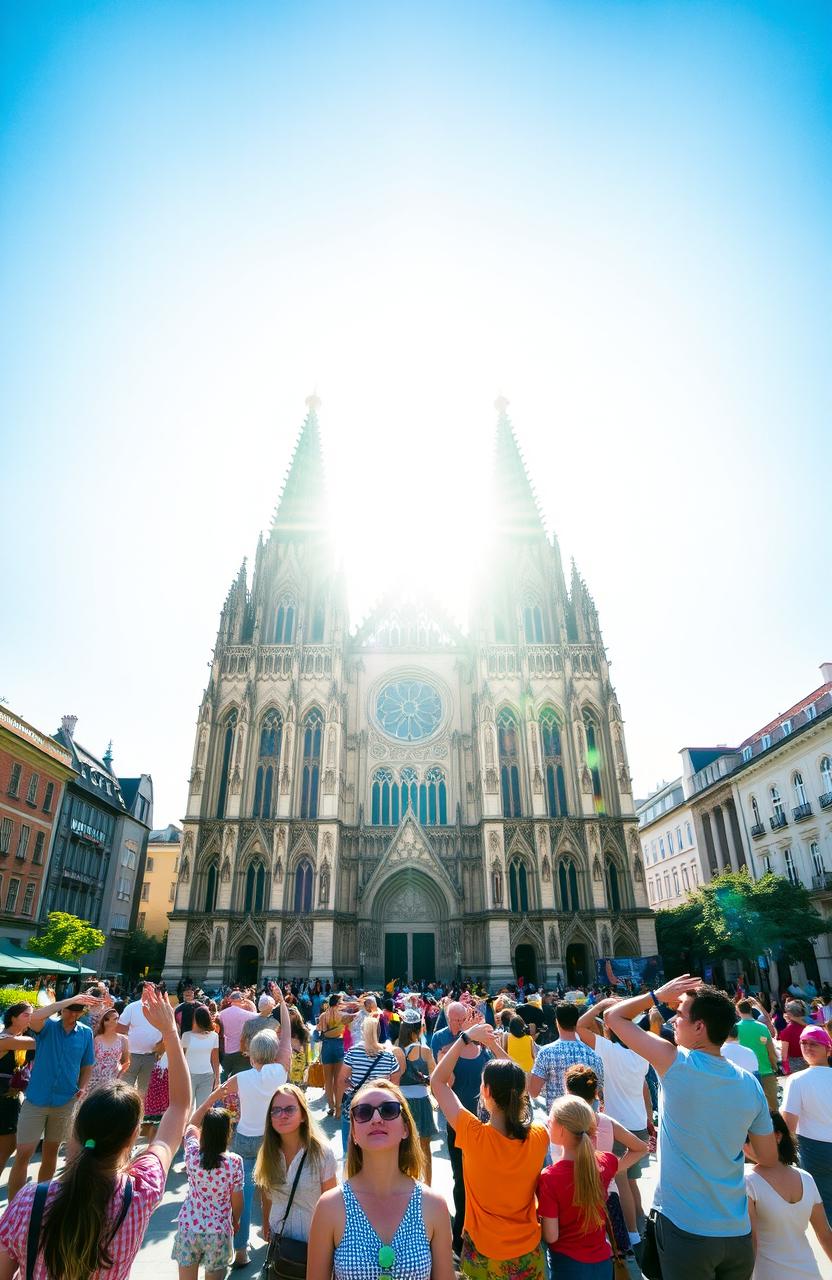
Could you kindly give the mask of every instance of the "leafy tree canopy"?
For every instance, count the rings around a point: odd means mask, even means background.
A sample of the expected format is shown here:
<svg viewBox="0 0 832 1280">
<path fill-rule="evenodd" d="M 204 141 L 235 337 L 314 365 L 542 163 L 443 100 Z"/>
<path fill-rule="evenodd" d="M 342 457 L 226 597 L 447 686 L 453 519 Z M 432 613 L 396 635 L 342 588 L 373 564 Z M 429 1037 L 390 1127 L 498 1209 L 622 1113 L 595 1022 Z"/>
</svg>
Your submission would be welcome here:
<svg viewBox="0 0 832 1280">
<path fill-rule="evenodd" d="M 121 961 L 123 973 L 132 979 L 144 974 L 146 968 L 152 975 L 160 972 L 164 961 L 166 943 L 164 938 L 160 940 L 142 930 L 134 930 L 125 942 Z"/>
<path fill-rule="evenodd" d="M 88 922 L 68 913 L 55 911 L 48 914 L 47 921 L 40 933 L 29 939 L 27 945 L 30 950 L 38 954 L 68 963 L 77 963 L 81 957 L 99 949 L 104 945 L 106 939 L 103 933 Z"/>
<path fill-rule="evenodd" d="M 765 874 L 759 881 L 753 881 L 746 871 L 724 873 L 703 886 L 680 906 L 656 913 L 658 945 L 668 970 L 693 956 L 706 956 L 713 959 L 754 959 L 769 949 L 779 961 L 791 963 L 805 957 L 807 948 L 816 937 L 832 931 L 832 923 L 825 920 L 813 906 L 808 890 L 772 873 Z"/>
</svg>

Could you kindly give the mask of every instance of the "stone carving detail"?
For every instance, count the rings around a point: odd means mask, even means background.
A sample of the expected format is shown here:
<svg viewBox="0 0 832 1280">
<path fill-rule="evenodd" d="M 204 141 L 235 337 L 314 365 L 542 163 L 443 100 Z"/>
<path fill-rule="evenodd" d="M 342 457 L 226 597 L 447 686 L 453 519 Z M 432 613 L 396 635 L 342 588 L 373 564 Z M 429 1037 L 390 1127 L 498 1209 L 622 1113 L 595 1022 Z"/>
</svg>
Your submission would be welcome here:
<svg viewBox="0 0 832 1280">
<path fill-rule="evenodd" d="M 187 883 L 190 878 L 190 859 L 186 856 L 183 861 L 180 873 L 180 881 L 183 883 Z"/>
<path fill-rule="evenodd" d="M 492 865 L 492 893 L 495 906 L 501 906 L 503 895 L 503 884 L 501 867 L 496 858 Z"/>
<path fill-rule="evenodd" d="M 610 956 L 611 952 L 611 945 L 609 932 L 606 926 L 603 926 L 601 933 L 601 950 L 602 956 Z"/>
<path fill-rule="evenodd" d="M 600 850 L 600 840 L 597 826 L 591 823 L 588 829 L 589 839 L 589 844 L 591 849 L 596 855 Z"/>
<path fill-rule="evenodd" d="M 193 770 L 190 782 L 192 792 L 196 795 L 201 793 L 202 785 L 202 770 L 198 767 Z"/>
<path fill-rule="evenodd" d="M 230 783 L 230 794 L 235 795 L 239 794 L 242 784 L 242 780 L 239 766 L 235 764 Z"/>
<path fill-rule="evenodd" d="M 193 833 L 189 831 L 185 833 L 183 845 L 183 854 L 186 856 L 192 854 L 193 846 Z"/>
<path fill-rule="evenodd" d="M 359 928 L 358 942 L 359 948 L 359 952 L 361 955 L 374 957 L 378 955 L 380 950 L 380 931 L 370 924 L 361 924 Z"/>
<path fill-rule="evenodd" d="M 631 785 L 629 772 L 626 765 L 622 764 L 618 772 L 619 787 L 621 791 L 629 793 L 631 790 Z"/>
<path fill-rule="evenodd" d="M 231 826 L 225 828 L 224 839 L 224 849 L 227 857 L 233 851 L 234 841 L 234 832 Z"/>
<path fill-rule="evenodd" d="M 412 886 L 405 885 L 388 903 L 385 912 L 385 920 L 406 922 L 417 921 L 429 921 L 434 917 L 431 907 L 424 895 Z"/>
<path fill-rule="evenodd" d="M 323 857 L 327 859 L 332 856 L 333 839 L 331 831 L 324 832 L 322 846 Z"/>
<path fill-rule="evenodd" d="M 537 795 L 543 795 L 543 777 L 539 767 L 535 767 L 534 773 L 533 786 L 534 793 Z"/>
<path fill-rule="evenodd" d="M 549 943 L 549 954 L 552 959 L 556 959 L 558 956 L 558 945 L 557 932 L 555 926 L 551 925 L 549 929 L 548 939 Z"/>
<path fill-rule="evenodd" d="M 635 828 L 630 827 L 629 838 L 631 852 L 635 855 L 639 853 L 640 847 L 639 837 Z"/>
<path fill-rule="evenodd" d="M 325 857 L 321 870 L 319 878 L 319 906 L 328 906 L 329 902 L 330 876 L 330 869 L 328 860 Z"/>
<path fill-rule="evenodd" d="M 204 726 L 200 730 L 199 734 L 197 756 L 197 765 L 200 767 L 204 765 L 207 737 L 207 731 Z"/>
<path fill-rule="evenodd" d="M 603 880 L 603 875 L 602 868 L 599 859 L 596 855 L 593 861 L 593 880 L 599 883 Z"/>
<path fill-rule="evenodd" d="M 644 878 L 643 867 L 640 857 L 637 854 L 634 860 L 634 877 L 637 882 L 642 883 Z"/>
<path fill-rule="evenodd" d="M 493 856 L 500 854 L 501 848 L 500 841 L 498 833 L 493 829 L 489 834 L 489 848 Z"/>
<path fill-rule="evenodd" d="M 283 861 L 279 854 L 274 863 L 273 878 L 275 882 L 280 883 L 283 877 Z"/>
<path fill-rule="evenodd" d="M 544 855 L 542 863 L 542 878 L 544 883 L 549 883 L 551 879 L 551 866 L 548 855 Z"/>
<path fill-rule="evenodd" d="M 592 795 L 592 779 L 588 767 L 584 765 L 581 774 L 582 788 L 583 794 Z"/>
<path fill-rule="evenodd" d="M 285 849 L 286 833 L 285 828 L 281 825 L 277 825 L 274 831 L 274 853 L 279 856 Z"/>
<path fill-rule="evenodd" d="M 391 852 L 388 861 L 392 863 L 406 862 L 410 863 L 415 862 L 425 864 L 430 864 L 432 860 L 427 850 L 418 838 L 416 832 L 412 826 L 407 826 Z"/>
<path fill-rule="evenodd" d="M 213 946 L 213 959 L 215 962 L 223 960 L 223 930 L 219 927 L 215 930 Z"/>
<path fill-rule="evenodd" d="M 276 930 L 273 926 L 269 931 L 267 950 L 267 960 L 272 961 L 276 961 L 277 957 L 277 935 Z"/>
<path fill-rule="evenodd" d="M 449 757 L 449 742 L 447 734 L 443 734 L 436 740 L 426 745 L 411 744 L 407 745 L 399 745 L 370 730 L 369 735 L 369 753 L 372 758 L 380 760 L 401 761 L 408 763 L 431 762 Z"/>
<path fill-rule="evenodd" d="M 228 883 L 231 878 L 231 867 L 229 858 L 226 856 L 223 861 L 220 876 L 221 883 Z"/>
</svg>

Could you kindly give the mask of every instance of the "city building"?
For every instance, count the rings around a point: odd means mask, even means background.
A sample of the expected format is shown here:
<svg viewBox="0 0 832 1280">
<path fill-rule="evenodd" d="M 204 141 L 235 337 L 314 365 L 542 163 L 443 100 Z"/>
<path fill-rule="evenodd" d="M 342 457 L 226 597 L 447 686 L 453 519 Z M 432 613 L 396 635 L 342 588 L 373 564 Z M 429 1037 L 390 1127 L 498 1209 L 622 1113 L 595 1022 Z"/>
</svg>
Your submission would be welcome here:
<svg viewBox="0 0 832 1280">
<path fill-rule="evenodd" d="M 112 770 L 112 756 L 109 749 L 101 759 L 81 745 L 74 736 L 78 717 L 65 715 L 54 739 L 70 753 L 76 776 L 66 785 L 56 832 L 53 854 L 48 868 L 41 912 L 42 920 L 52 911 L 66 911 L 92 923 L 106 934 L 106 944 L 88 960 L 101 973 L 118 973 L 124 941 L 138 913 L 138 894 L 149 832 L 152 824 L 152 784 L 149 777 L 119 780 Z"/>
<path fill-rule="evenodd" d="M 223 606 L 207 689 L 198 712 L 176 899 L 169 926 L 165 976 L 171 982 L 186 972 L 208 983 L 262 976 L 332 975 L 377 986 L 388 977 L 481 976 L 492 983 L 512 979 L 591 981 L 599 957 L 655 954 L 654 920 L 648 902 L 622 722 L 593 601 L 574 565 L 567 584 L 557 539 L 548 537 L 502 399 L 497 405 L 495 486 L 491 506 L 494 546 L 465 631 L 428 601 L 393 592 L 351 631 L 344 588 L 324 512 L 323 463 L 316 400 L 312 398 L 268 537 L 259 541 L 251 582 L 244 562 Z M 395 536 L 394 512 L 384 511 L 386 536 Z"/>
<path fill-rule="evenodd" d="M 770 870 L 810 889 L 815 906 L 825 918 L 832 918 L 832 662 L 821 665 L 823 683 L 742 743 L 733 782 L 753 875 L 758 878 Z M 832 934 L 819 937 L 814 948 L 817 967 L 792 965 L 792 975 L 800 984 L 807 978 L 832 982 Z"/>
<path fill-rule="evenodd" d="M 75 777 L 71 753 L 47 735 L 41 733 L 3 705 L 0 709 L 0 929 L 3 938 L 25 943 L 36 931 L 43 884 L 51 856 L 54 834 L 66 785 Z"/>
<path fill-rule="evenodd" d="M 172 823 L 165 828 L 150 832 L 147 845 L 147 853 L 138 907 L 136 926 L 155 938 L 162 939 L 168 929 L 168 914 L 173 908 L 179 867 L 182 835 L 181 829 Z"/>
<path fill-rule="evenodd" d="M 649 903 L 656 910 L 677 906 L 706 879 L 710 878 L 702 859 L 696 837 L 693 811 L 686 801 L 682 777 L 660 787 L 636 806 L 644 862 Z"/>
</svg>

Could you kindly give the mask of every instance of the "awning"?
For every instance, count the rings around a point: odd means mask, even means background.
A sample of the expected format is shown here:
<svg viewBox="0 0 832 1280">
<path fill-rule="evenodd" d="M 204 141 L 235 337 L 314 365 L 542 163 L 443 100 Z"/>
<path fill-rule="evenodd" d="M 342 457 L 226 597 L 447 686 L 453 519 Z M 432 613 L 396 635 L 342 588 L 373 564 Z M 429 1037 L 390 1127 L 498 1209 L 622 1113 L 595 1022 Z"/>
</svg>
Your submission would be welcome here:
<svg viewBox="0 0 832 1280">
<path fill-rule="evenodd" d="M 9 939 L 0 939 L 0 972 L 11 972 L 38 975 L 59 974 L 92 975 L 96 970 L 72 965 L 50 958 L 41 956 L 22 948 Z"/>
</svg>

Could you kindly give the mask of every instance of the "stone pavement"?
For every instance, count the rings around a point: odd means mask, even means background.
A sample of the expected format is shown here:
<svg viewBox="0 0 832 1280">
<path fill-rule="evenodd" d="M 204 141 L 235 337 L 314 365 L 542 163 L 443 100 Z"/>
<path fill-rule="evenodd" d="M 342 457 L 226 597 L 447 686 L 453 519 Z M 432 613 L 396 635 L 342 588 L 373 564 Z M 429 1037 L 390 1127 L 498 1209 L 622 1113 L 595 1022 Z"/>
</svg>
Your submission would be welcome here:
<svg viewBox="0 0 832 1280">
<path fill-rule="evenodd" d="M 144 1243 L 131 1272 L 132 1280 L 178 1280 L 178 1266 L 170 1257 L 178 1212 L 185 1195 L 187 1183 L 180 1153 L 170 1174 L 164 1199 L 152 1218 Z M 433 1186 L 445 1193 L 449 1206 L 452 1205 L 452 1179 L 444 1132 L 432 1143 L 433 1163 Z M 323 1091 L 313 1089 L 310 1094 L 311 1111 L 331 1141 L 336 1154 L 341 1155 L 340 1121 L 326 1117 Z M 253 1226 L 251 1232 L 251 1263 L 248 1268 L 231 1274 L 240 1276 L 241 1280 L 255 1280 L 260 1275 L 266 1252 L 266 1245 L 259 1237 L 259 1227 Z M 656 1158 L 651 1156 L 649 1166 L 641 1180 L 642 1197 L 645 1208 L 650 1206 L 656 1181 Z M 824 1280 L 832 1280 L 832 1265 L 823 1255 L 811 1230 L 810 1239 Z M 545 1117 L 544 1109 L 538 1101 L 535 1105 L 535 1118 L 542 1121 Z M 259 1222 L 259 1199 L 255 1196 L 255 1213 Z M 4 1190 L 8 1180 L 7 1169 L 0 1184 Z M 31 1168 L 34 1176 L 37 1167 L 33 1161 Z M 3 1193 L 0 1209 L 4 1208 L 5 1197 Z"/>
</svg>

